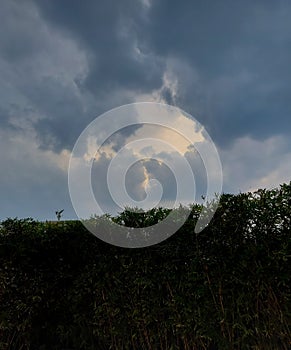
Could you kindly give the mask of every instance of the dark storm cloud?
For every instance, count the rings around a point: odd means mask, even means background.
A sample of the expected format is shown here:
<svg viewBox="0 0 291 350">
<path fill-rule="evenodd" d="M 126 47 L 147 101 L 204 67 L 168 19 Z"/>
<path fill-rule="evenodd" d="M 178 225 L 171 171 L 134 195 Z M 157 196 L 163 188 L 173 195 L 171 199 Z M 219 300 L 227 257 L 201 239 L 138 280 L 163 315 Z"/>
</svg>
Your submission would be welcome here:
<svg viewBox="0 0 291 350">
<path fill-rule="evenodd" d="M 141 99 L 160 100 L 176 105 L 192 115 L 206 127 L 222 155 L 227 188 L 233 191 L 244 188 L 277 184 L 290 175 L 291 87 L 291 2 L 286 0 L 271 1 L 259 0 L 233 1 L 229 0 L 215 1 L 131 0 L 119 1 L 37 0 L 19 1 L 1 0 L 0 21 L 0 152 L 2 166 L 0 186 L 3 201 L 0 205 L 1 216 L 40 215 L 45 218 L 47 211 L 62 209 L 58 204 L 64 202 L 65 212 L 72 211 L 68 198 L 66 164 L 68 153 L 64 149 L 71 150 L 78 136 L 93 119 L 112 108 Z M 150 178 L 158 178 L 163 185 L 165 201 L 175 197 L 175 181 L 166 166 L 149 162 L 132 168 L 127 181 L 129 190 L 136 199 L 143 198 L 144 165 Z M 109 159 L 105 153 L 95 165 L 97 171 L 96 192 L 109 213 L 114 205 L 104 190 Z M 202 164 L 190 150 L 185 156 L 194 167 L 198 190 L 205 190 L 205 172 Z M 118 151 L 138 128 L 134 126 L 122 130 L 108 140 L 113 150 Z"/>
<path fill-rule="evenodd" d="M 41 37 L 36 29 L 41 30 L 37 25 L 35 14 L 28 2 L 1 1 L 0 21 L 2 30 L 0 32 L 0 52 L 2 57 L 7 60 L 16 64 L 25 59 L 30 58 L 32 54 L 38 52 L 43 47 L 43 43 Z"/>
<path fill-rule="evenodd" d="M 71 149 L 80 133 L 94 118 L 108 110 L 119 105 L 132 102 L 132 97 L 140 92 L 144 93 L 161 86 L 164 63 L 151 53 L 146 54 L 139 51 L 135 27 L 146 21 L 145 9 L 141 2 L 89 2 L 85 4 L 78 1 L 70 1 L 68 7 L 58 1 L 17 3 L 4 1 L 0 16 L 3 30 L 0 35 L 0 52 L 2 61 L 0 67 L 3 71 L 3 81 L 8 81 L 14 88 L 10 95 L 19 108 L 32 108 L 38 117 L 34 125 L 41 149 L 49 148 L 58 152 L 65 148 Z M 3 82 L 3 89 L 7 89 Z"/>
<path fill-rule="evenodd" d="M 61 1 L 54 0 L 52 1 L 36 1 L 39 8 L 45 19 L 62 30 L 67 35 L 74 38 L 87 53 L 89 61 L 89 73 L 84 83 L 86 88 L 95 93 L 106 94 L 112 90 L 119 88 L 126 89 L 134 89 L 141 92 L 148 91 L 161 85 L 161 70 L 164 63 L 150 52 L 147 54 L 139 51 L 139 39 L 136 35 L 137 27 L 144 27 L 146 21 L 145 14 L 145 9 L 140 1 L 111 1 L 82 2 L 75 0 L 68 2 L 66 7 Z"/>
<path fill-rule="evenodd" d="M 85 126 L 89 118 L 85 119 L 82 110 L 82 101 L 73 88 L 69 75 L 75 76 L 71 73 L 78 64 L 78 60 L 74 57 L 67 63 L 65 57 L 75 53 L 73 44 L 61 40 L 58 35 L 49 29 L 40 17 L 36 8 L 31 2 L 24 2 L 2 1 L 1 6 L 0 17 L 2 29 L 0 36 L 0 75 L 1 79 L 0 94 L 1 128 L 22 127 L 35 129 L 40 147 L 53 149 L 57 151 L 71 147 L 79 133 L 78 129 Z M 79 122 L 83 119 L 83 123 Z"/>
<path fill-rule="evenodd" d="M 228 146 L 238 137 L 246 135 L 263 139 L 273 133 L 282 134 L 290 132 L 291 100 L 290 96 L 291 58 L 291 4 L 286 1 L 253 1 L 235 2 L 228 0 L 218 2 L 210 1 L 152 1 L 148 8 L 140 1 L 117 1 L 82 2 L 75 0 L 67 3 L 54 0 L 23 4 L 4 1 L 1 13 L 2 32 L 0 45 L 2 57 L 7 61 L 17 63 L 21 82 L 22 92 L 28 100 L 43 116 L 36 125 L 42 147 L 49 147 L 59 151 L 63 148 L 70 148 L 81 131 L 92 119 L 109 108 L 133 101 L 124 92 L 130 90 L 136 94 L 145 93 L 161 88 L 163 75 L 168 68 L 178 80 L 176 99 L 168 87 L 161 89 L 161 95 L 168 103 L 177 105 L 196 117 L 205 125 L 213 138 L 220 146 Z M 61 79 L 50 76 L 35 79 L 24 72 L 23 62 L 34 61 L 40 53 L 51 55 L 54 48 L 47 35 L 52 32 L 58 32 L 73 43 L 86 57 L 88 69 L 84 77 L 72 76 L 72 82 L 79 91 L 79 95 L 67 88 Z M 88 101 L 84 97 L 89 91 L 97 102 L 88 108 Z"/>
<path fill-rule="evenodd" d="M 290 133 L 291 98 L 290 94 L 291 72 L 290 64 L 291 58 L 291 3 L 286 1 L 245 1 L 241 2 L 227 1 L 162 1 L 153 2 L 148 15 L 150 23 L 146 31 L 140 27 L 145 44 L 161 57 L 171 57 L 175 59 L 174 71 L 179 79 L 178 90 L 179 94 L 178 105 L 190 113 L 199 114 L 200 121 L 205 124 L 217 143 L 227 145 L 238 137 L 248 134 L 256 138 L 264 138 L 273 133 Z"/>
<path fill-rule="evenodd" d="M 24 16 L 16 15 L 7 4 L 4 8 L 3 21 L 8 30 L 7 35 L 3 36 L 1 49 L 4 58 L 11 61 L 33 59 L 40 52 L 47 52 L 45 32 L 56 31 L 76 44 L 78 49 L 85 55 L 88 70 L 83 77 L 72 77 L 74 85 L 79 91 L 79 97 L 60 80 L 50 76 L 30 82 L 29 87 L 24 89 L 24 95 L 44 114 L 36 126 L 42 146 L 60 150 L 65 147 L 70 148 L 83 128 L 95 117 L 103 112 L 120 104 L 132 102 L 132 95 L 127 97 L 125 91 L 133 91 L 136 96 L 140 93 L 150 93 L 163 85 L 162 77 L 168 68 L 177 80 L 177 96 L 173 97 L 172 90 L 164 86 L 160 91 L 161 97 L 170 104 L 176 104 L 194 116 L 205 125 L 213 138 L 221 147 L 228 147 L 236 138 L 246 135 L 262 139 L 266 138 L 274 132 L 278 134 L 290 132 L 291 100 L 290 96 L 291 56 L 291 5 L 286 1 L 253 1 L 235 2 L 228 0 L 219 2 L 207 1 L 154 1 L 146 8 L 141 1 L 129 1 L 117 2 L 111 1 L 91 2 L 69 1 L 66 7 L 62 1 L 35 1 L 35 7 L 23 6 Z M 97 101 L 84 111 L 82 104 L 89 104 L 84 97 L 88 91 Z M 41 22 L 37 22 L 37 12 L 46 25 L 37 32 Z M 6 19 L 15 16 L 16 22 Z"/>
<path fill-rule="evenodd" d="M 65 148 L 71 149 L 74 143 L 82 130 L 92 118 L 92 115 L 89 115 L 83 112 L 83 108 L 82 101 L 72 89 L 56 79 L 49 77 L 45 77 L 40 81 L 36 81 L 27 87 L 25 94 L 29 100 L 37 109 L 43 117 L 34 124 L 37 131 L 38 141 L 41 148 L 50 148 L 59 151 Z"/>
<path fill-rule="evenodd" d="M 11 127 L 10 122 L 9 124 L 10 111 L 6 109 L 1 106 L 0 107 L 0 114 L 1 128 L 5 128 L 5 129 L 9 127 Z"/>
</svg>

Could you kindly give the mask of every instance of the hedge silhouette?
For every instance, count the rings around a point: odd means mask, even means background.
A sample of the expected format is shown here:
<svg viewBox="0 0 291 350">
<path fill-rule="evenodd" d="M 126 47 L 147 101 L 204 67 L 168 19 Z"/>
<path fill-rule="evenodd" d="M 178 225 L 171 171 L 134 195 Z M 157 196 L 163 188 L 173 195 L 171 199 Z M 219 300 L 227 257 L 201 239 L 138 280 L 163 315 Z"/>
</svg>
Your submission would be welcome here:
<svg viewBox="0 0 291 350">
<path fill-rule="evenodd" d="M 201 209 L 201 205 L 193 205 L 188 219 L 178 232 L 167 240 L 157 245 L 142 249 L 125 249 L 109 245 L 90 234 L 79 221 L 71 221 L 52 223 L 37 222 L 30 218 L 26 219 L 9 218 L 0 224 L 0 349 L 186 349 L 289 349 L 291 344 L 290 327 L 290 278 L 291 182 L 273 190 L 260 190 L 254 193 L 228 194 L 222 195 L 218 209 L 211 223 L 199 234 L 194 234 L 194 227 Z M 107 215 L 107 219 L 129 226 L 140 225 L 148 226 L 160 220 L 169 213 L 168 209 L 158 208 L 145 213 L 132 213 L 128 208 L 115 219 Z"/>
</svg>

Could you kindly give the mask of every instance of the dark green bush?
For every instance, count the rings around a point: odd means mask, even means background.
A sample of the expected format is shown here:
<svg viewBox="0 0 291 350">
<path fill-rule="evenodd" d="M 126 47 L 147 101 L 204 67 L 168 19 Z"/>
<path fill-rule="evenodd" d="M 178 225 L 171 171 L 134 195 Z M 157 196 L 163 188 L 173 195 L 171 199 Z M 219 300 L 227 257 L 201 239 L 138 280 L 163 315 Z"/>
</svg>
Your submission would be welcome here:
<svg viewBox="0 0 291 350">
<path fill-rule="evenodd" d="M 273 190 L 260 190 L 255 193 L 242 193 L 238 195 L 223 195 L 213 219 L 206 229 L 198 234 L 194 234 L 194 227 L 202 207 L 193 204 L 189 218 L 177 233 L 160 244 L 142 249 L 125 249 L 109 245 L 90 234 L 79 221 L 37 222 L 32 219 L 7 219 L 1 223 L 0 238 L 0 349 L 156 349 L 289 349 L 291 343 L 290 328 L 290 278 L 291 182 Z M 116 218 L 106 217 L 120 224 L 136 227 L 149 226 L 163 219 L 171 211 L 162 208 L 154 209 L 148 212 L 131 212 L 128 208 Z"/>
</svg>

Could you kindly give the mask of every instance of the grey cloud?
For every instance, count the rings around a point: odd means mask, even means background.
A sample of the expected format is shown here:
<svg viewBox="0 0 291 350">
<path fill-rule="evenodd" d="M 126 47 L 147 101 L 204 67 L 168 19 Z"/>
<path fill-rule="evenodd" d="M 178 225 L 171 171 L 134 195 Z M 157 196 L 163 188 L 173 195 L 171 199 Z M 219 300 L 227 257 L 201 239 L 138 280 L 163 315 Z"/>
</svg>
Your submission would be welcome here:
<svg viewBox="0 0 291 350">
<path fill-rule="evenodd" d="M 54 32 L 73 42 L 86 57 L 88 70 L 83 77 L 71 76 L 72 82 L 78 90 L 78 95 L 59 80 L 49 77 L 40 81 L 32 78 L 29 84 L 23 82 L 31 78 L 27 75 L 22 75 L 23 95 L 44 115 L 36 127 L 41 140 L 51 140 L 43 143 L 43 147 L 49 147 L 48 142 L 55 142 L 50 146 L 57 150 L 71 146 L 74 139 L 87 123 L 100 113 L 119 104 L 132 102 L 132 95 L 127 95 L 125 91 L 133 91 L 136 95 L 161 88 L 163 75 L 169 67 L 178 78 L 177 98 L 173 98 L 172 92 L 166 86 L 161 91 L 162 98 L 170 104 L 176 104 L 199 119 L 204 124 L 216 143 L 228 148 L 238 136 L 248 135 L 264 139 L 273 132 L 286 134 L 290 132 L 289 116 L 291 111 L 290 86 L 290 67 L 291 51 L 290 47 L 291 29 L 289 18 L 291 7 L 288 2 L 252 1 L 237 3 L 227 0 L 222 2 L 200 1 L 194 3 L 189 1 L 179 2 L 159 0 L 146 9 L 141 2 L 89 2 L 85 5 L 78 1 L 71 1 L 69 7 L 58 1 L 40 1 L 24 6 L 24 15 L 20 18 L 20 11 L 12 11 L 9 2 L 4 2 L 3 21 L 8 39 L 2 40 L 1 52 L 7 60 L 17 58 L 20 68 L 23 60 L 34 60 L 41 52 L 52 54 L 53 44 L 47 44 L 47 33 Z M 15 46 L 20 52 L 14 54 L 11 49 Z M 71 122 L 69 131 L 63 127 Z M 13 28 L 12 23 L 18 23 L 19 28 Z M 82 108 L 90 103 L 85 113 Z M 88 103 L 88 93 L 93 94 Z M 248 78 L 242 79 L 245 74 Z"/>
<path fill-rule="evenodd" d="M 110 109 L 123 104 L 133 102 L 139 95 L 157 93 L 170 104 L 176 104 L 203 124 L 219 148 L 225 164 L 227 189 L 233 190 L 242 184 L 260 178 L 277 166 L 282 169 L 281 155 L 288 164 L 290 144 L 286 143 L 284 151 L 279 146 L 271 153 L 263 156 L 264 143 L 270 136 L 279 135 L 285 140 L 290 139 L 291 92 L 291 45 L 291 5 L 289 1 L 265 1 L 261 0 L 238 2 L 227 0 L 218 2 L 210 1 L 151 1 L 149 7 L 143 6 L 141 1 L 116 1 L 82 2 L 74 0 L 66 3 L 55 0 L 18 2 L 2 0 L 0 16 L 1 25 L 0 42 L 0 118 L 1 144 L 1 191 L 3 198 L 11 198 L 9 204 L 1 203 L 1 213 L 6 216 L 16 208 L 25 215 L 34 215 L 33 209 L 43 214 L 63 200 L 69 213 L 68 195 L 62 188 L 67 188 L 65 176 L 56 169 L 50 169 L 38 156 L 39 168 L 34 162 L 34 156 L 28 157 L 24 150 L 18 151 L 8 140 L 8 136 L 24 138 L 25 132 L 30 130 L 41 154 L 49 149 L 58 154 L 65 148 L 71 149 L 80 133 L 94 118 Z M 165 199 L 170 200 L 175 194 L 175 184 L 168 169 L 157 163 L 149 162 L 145 165 L 150 176 L 157 177 L 164 186 Z M 99 172 L 96 190 L 108 210 L 112 207 L 112 202 L 106 193 L 102 192 L 109 160 L 104 154 L 96 165 Z M 142 198 L 143 171 L 140 163 L 129 174 L 128 187 L 134 198 Z M 185 155 L 196 172 L 197 187 L 205 189 L 205 168 L 193 153 L 189 152 Z M 137 130 L 138 126 L 122 130 L 110 138 L 115 152 L 124 145 L 125 140 Z M 247 136 L 252 140 L 261 140 L 263 146 L 256 149 L 245 148 L 243 154 L 238 147 L 241 138 Z M 170 78 L 177 79 L 176 91 L 164 84 L 163 78 L 167 72 Z M 25 177 L 31 168 L 35 169 L 35 175 Z M 256 143 L 248 142 L 255 148 Z M 40 199 L 37 203 L 35 192 Z"/>
<path fill-rule="evenodd" d="M 58 152 L 65 148 L 71 149 L 80 133 L 93 119 L 107 110 L 122 104 L 132 102 L 133 96 L 140 92 L 148 91 L 161 84 L 161 62 L 153 56 L 139 54 L 136 46 L 135 27 L 139 21 L 144 21 L 143 8 L 139 3 L 124 3 L 118 6 L 108 3 L 90 3 L 86 6 L 78 2 L 71 2 L 69 8 L 58 2 L 29 2 L 19 7 L 5 0 L 2 15 L 5 35 L 0 36 L 0 47 L 2 60 L 0 67 L 3 71 L 3 88 L 5 95 L 9 94 L 4 82 L 8 79 L 9 83 L 14 87 L 9 96 L 19 106 L 20 114 L 24 115 L 27 107 L 33 110 L 38 117 L 34 125 L 40 147 L 54 150 Z M 7 104 L 3 98 L 2 105 Z"/>
<path fill-rule="evenodd" d="M 240 191 L 247 191 L 259 188 L 270 188 L 275 187 L 284 182 L 289 182 L 290 176 L 290 162 L 291 156 L 290 151 L 291 141 L 281 136 L 273 136 L 263 141 L 257 140 L 246 137 L 237 140 L 231 149 L 220 150 L 221 158 L 224 165 L 224 191 L 228 193 L 236 193 Z"/>
<path fill-rule="evenodd" d="M 163 62 L 157 57 L 153 56 L 151 52 L 147 55 L 139 52 L 139 39 L 136 35 L 137 27 L 144 26 L 145 20 L 144 8 L 140 2 L 125 1 L 121 2 L 111 1 L 93 2 L 89 2 L 85 5 L 79 1 L 73 0 L 68 7 L 58 1 L 40 1 L 36 2 L 43 16 L 53 25 L 58 27 L 69 36 L 74 38 L 78 43 L 87 53 L 89 60 L 89 73 L 84 83 L 86 88 L 95 93 L 107 93 L 111 90 L 120 89 L 134 89 L 137 91 L 148 91 L 161 85 Z"/>
<path fill-rule="evenodd" d="M 40 147 L 45 148 L 50 148 L 59 151 L 65 148 L 71 149 L 79 134 L 91 119 L 93 115 L 84 114 L 82 100 L 78 97 L 73 89 L 53 78 L 48 77 L 35 82 L 26 89 L 25 94 L 29 100 L 38 110 L 42 117 L 35 124 L 35 129 L 37 130 Z"/>
<path fill-rule="evenodd" d="M 38 35 L 44 30 L 39 25 L 36 12 L 30 2 L 1 1 L 0 21 L 2 28 L 0 35 L 0 54 L 5 59 L 16 64 L 31 57 L 32 53 L 36 53 L 43 47 L 43 43 L 41 39 L 42 35 Z"/>
<path fill-rule="evenodd" d="M 138 161 L 130 167 L 127 172 L 125 182 L 125 187 L 129 195 L 133 200 L 140 201 L 145 199 L 146 197 L 146 193 L 144 187 L 145 176 L 144 169 L 144 161 Z"/>
<path fill-rule="evenodd" d="M 8 217 L 32 217 L 39 220 L 55 220 L 55 210 L 64 209 L 64 218 L 75 218 L 74 211 L 72 207 L 67 189 L 67 177 L 65 172 L 58 168 L 48 155 L 35 147 L 32 135 L 25 133 L 19 134 L 18 130 L 0 130 L 0 161 L 2 165 L 0 173 L 0 189 L 1 193 L 0 210 L 0 221 Z"/>
<path fill-rule="evenodd" d="M 122 208 L 115 204 L 110 194 L 107 183 L 107 173 L 111 158 L 106 155 L 105 153 L 101 153 L 99 159 L 93 163 L 91 175 L 92 187 L 93 192 L 96 200 L 99 205 L 104 212 L 116 214 L 118 212 L 122 211 Z M 90 215 L 94 215 L 96 213 L 87 213 Z"/>
<path fill-rule="evenodd" d="M 273 133 L 290 133 L 290 125 L 289 121 L 291 109 L 290 89 L 291 31 L 290 17 L 291 7 L 289 2 L 253 1 L 235 2 L 226 0 L 222 2 L 203 1 L 189 2 L 160 1 L 153 3 L 149 15 L 151 26 L 145 31 L 141 27 L 141 31 L 146 33 L 144 40 L 153 51 L 160 56 L 174 59 L 176 63 L 173 69 L 179 80 L 177 104 L 194 116 L 198 114 L 201 122 L 206 126 L 216 142 L 227 148 L 238 136 L 247 135 L 264 138 Z M 251 76 L 248 81 L 242 81 L 241 76 L 245 73 Z M 224 84 L 227 80 L 231 84 Z"/>
<path fill-rule="evenodd" d="M 161 200 L 162 203 L 173 202 L 176 198 L 177 191 L 177 187 L 176 180 L 174 175 L 166 164 L 158 162 L 155 160 L 147 160 L 149 161 L 144 161 L 143 164 L 147 171 L 150 179 L 155 179 L 160 182 L 163 188 L 163 194 Z"/>
<path fill-rule="evenodd" d="M 205 166 L 203 161 L 201 157 L 196 151 L 195 149 L 188 149 L 190 150 L 185 153 L 185 157 L 189 163 L 193 172 L 195 181 L 196 191 L 196 196 L 195 201 L 197 202 L 201 201 L 201 197 L 206 195 L 207 191 L 207 174 Z M 210 197 L 214 195 L 213 193 L 210 193 Z"/>
<path fill-rule="evenodd" d="M 145 199 L 146 195 L 145 189 L 144 187 L 146 179 L 154 179 L 160 182 L 163 189 L 161 201 L 161 205 L 167 206 L 171 207 L 173 202 L 175 202 L 177 194 L 177 184 L 175 176 L 182 177 L 183 173 L 177 174 L 173 174 L 169 167 L 165 163 L 157 162 L 155 159 L 155 155 L 153 153 L 153 159 L 146 159 L 140 160 L 136 157 L 136 162 L 127 170 L 125 181 L 125 188 L 129 196 L 136 201 L 141 201 Z M 116 213 L 124 209 L 115 204 L 108 189 L 107 177 L 107 173 L 111 158 L 104 153 L 94 163 L 92 170 L 92 182 L 94 195 L 98 203 L 105 212 L 111 212 Z M 168 158 L 171 162 L 175 162 L 175 158 L 169 154 L 159 154 L 159 158 L 163 159 Z M 204 188 L 198 188 L 198 193 L 197 198 L 199 199 L 200 194 L 205 194 Z M 190 164 L 197 166 L 197 161 L 193 155 L 192 161 L 190 158 Z M 199 169 L 195 169 L 196 176 L 196 182 L 199 174 Z M 188 198 L 189 203 L 194 202 L 195 198 Z M 198 187 L 202 183 L 200 178 L 198 181 Z M 201 172 L 203 174 L 203 168 Z"/>
<path fill-rule="evenodd" d="M 144 167 L 148 173 L 149 178 L 158 180 L 161 184 L 163 188 L 163 194 L 160 202 L 165 204 L 170 203 L 176 198 L 176 183 L 175 178 L 168 167 L 165 165 L 152 160 L 146 160 L 140 161 L 136 158 L 136 162 L 132 167 L 128 169 L 125 180 L 125 188 L 129 196 L 136 201 L 141 201 L 145 199 L 146 195 L 144 188 L 144 182 L 146 179 L 144 172 Z M 92 182 L 94 195 L 98 203 L 105 212 L 110 212 L 115 214 L 125 209 L 117 205 L 113 200 L 108 189 L 107 178 L 107 171 L 111 159 L 107 157 L 104 153 L 94 164 L 92 171 Z"/>
<path fill-rule="evenodd" d="M 120 129 L 106 140 L 105 145 L 108 144 L 110 145 L 113 151 L 118 152 L 122 147 L 126 145 L 127 141 L 127 138 L 132 135 L 135 134 L 136 131 L 142 127 L 142 124 L 133 124 L 131 125 Z"/>
<path fill-rule="evenodd" d="M 11 127 L 10 121 L 11 117 L 30 121 L 30 127 L 34 127 L 38 135 L 38 140 L 40 147 L 53 149 L 57 151 L 71 147 L 82 129 L 92 117 L 87 115 L 83 112 L 83 100 L 74 85 L 73 79 L 77 76 L 82 68 L 77 65 L 82 62 L 80 58 L 70 58 L 76 51 L 73 44 L 66 41 L 56 35 L 53 30 L 48 29 L 39 16 L 37 10 L 31 1 L 23 4 L 3 0 L 3 7 L 1 11 L 3 30 L 0 35 L 0 73 L 2 77 L 0 88 L 1 93 L 0 102 L 2 127 Z M 75 66 L 79 69 L 74 72 Z"/>
</svg>

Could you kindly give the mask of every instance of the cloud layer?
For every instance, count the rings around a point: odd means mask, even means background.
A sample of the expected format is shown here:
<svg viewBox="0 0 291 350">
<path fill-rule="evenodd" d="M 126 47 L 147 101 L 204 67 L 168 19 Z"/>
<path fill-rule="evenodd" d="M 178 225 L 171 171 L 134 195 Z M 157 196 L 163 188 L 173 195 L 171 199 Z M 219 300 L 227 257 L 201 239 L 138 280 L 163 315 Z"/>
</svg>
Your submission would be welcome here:
<svg viewBox="0 0 291 350">
<path fill-rule="evenodd" d="M 54 217 L 54 210 L 65 208 L 65 216 L 74 217 L 67 189 L 67 166 L 70 153 L 80 133 L 94 118 L 112 108 L 138 101 L 156 101 L 176 105 L 192 115 L 205 126 L 215 143 L 221 156 L 224 172 L 224 190 L 235 191 L 277 186 L 280 182 L 291 180 L 291 148 L 290 143 L 291 85 L 291 3 L 286 0 L 273 1 L 249 0 L 240 3 L 227 0 L 218 2 L 208 1 L 113 1 L 83 2 L 72 0 L 66 6 L 58 0 L 17 2 L 2 0 L 0 15 L 1 26 L 0 41 L 0 159 L 1 163 L 0 182 L 1 195 L 0 218 L 11 216 L 34 216 L 42 219 Z M 173 178 L 165 166 L 155 162 L 144 162 L 131 168 L 127 182 L 132 197 L 140 198 L 144 195 L 142 185 L 148 176 L 164 181 L 164 196 L 169 201 L 175 194 Z M 115 151 L 133 136 L 142 135 L 142 127 L 136 126 L 113 135 Z M 104 153 L 99 161 L 104 174 L 109 157 Z M 197 177 L 200 188 L 204 188 L 202 175 Z M 99 190 L 98 195 L 109 206 L 105 199 L 106 194 Z"/>
</svg>

